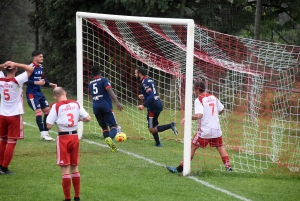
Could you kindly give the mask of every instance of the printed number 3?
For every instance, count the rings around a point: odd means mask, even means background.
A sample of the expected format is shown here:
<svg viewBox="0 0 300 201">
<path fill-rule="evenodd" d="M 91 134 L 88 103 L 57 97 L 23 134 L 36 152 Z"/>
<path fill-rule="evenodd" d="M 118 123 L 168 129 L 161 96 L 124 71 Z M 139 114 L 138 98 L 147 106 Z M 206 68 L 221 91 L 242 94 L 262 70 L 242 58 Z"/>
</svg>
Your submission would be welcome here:
<svg viewBox="0 0 300 201">
<path fill-rule="evenodd" d="M 214 114 L 214 103 L 210 103 L 209 106 L 212 107 L 212 117 Z"/>
<path fill-rule="evenodd" d="M 8 89 L 4 89 L 4 92 L 5 100 L 10 100 L 10 96 L 8 92 L 10 91 Z"/>
<path fill-rule="evenodd" d="M 68 124 L 69 122 L 68 127 L 73 127 L 74 125 L 74 115 L 71 113 L 69 113 L 67 114 L 68 118 Z"/>
</svg>

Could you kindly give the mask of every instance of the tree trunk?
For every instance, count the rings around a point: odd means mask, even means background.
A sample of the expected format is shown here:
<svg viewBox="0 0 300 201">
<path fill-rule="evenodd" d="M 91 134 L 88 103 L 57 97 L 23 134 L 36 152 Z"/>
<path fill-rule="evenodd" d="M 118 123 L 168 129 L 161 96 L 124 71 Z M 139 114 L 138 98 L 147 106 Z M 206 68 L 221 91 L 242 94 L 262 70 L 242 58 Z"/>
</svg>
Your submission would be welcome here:
<svg viewBox="0 0 300 201">
<path fill-rule="evenodd" d="M 260 38 L 260 28 L 261 24 L 262 10 L 262 0 L 257 0 L 256 9 L 255 19 L 254 34 L 254 38 L 255 40 L 259 40 Z"/>
</svg>

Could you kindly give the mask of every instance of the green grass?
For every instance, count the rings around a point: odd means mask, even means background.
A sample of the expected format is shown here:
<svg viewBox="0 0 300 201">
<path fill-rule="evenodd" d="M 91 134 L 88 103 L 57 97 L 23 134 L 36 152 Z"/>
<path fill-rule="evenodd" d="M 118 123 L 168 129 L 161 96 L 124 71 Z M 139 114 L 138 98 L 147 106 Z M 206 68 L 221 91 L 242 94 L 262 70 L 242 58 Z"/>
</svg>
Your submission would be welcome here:
<svg viewBox="0 0 300 201">
<path fill-rule="evenodd" d="M 267 175 L 232 172 L 213 171 L 205 168 L 209 162 L 204 160 L 198 168 L 193 162 L 192 171 L 193 177 L 186 177 L 169 173 L 163 165 L 178 165 L 183 155 L 183 145 L 174 140 L 162 139 L 164 147 L 160 148 L 153 147 L 153 140 L 139 140 L 130 138 L 125 142 L 117 144 L 119 151 L 115 153 L 111 153 L 100 134 L 90 133 L 81 142 L 80 163 L 79 168 L 81 175 L 81 200 L 86 201 L 97 201 L 101 200 L 110 201 L 125 201 L 140 200 L 155 201 L 208 200 L 219 200 L 230 201 L 234 200 L 297 201 L 300 197 L 300 175 L 296 174 L 287 176 L 281 175 Z M 17 174 L 0 176 L 0 200 L 11 201 L 25 200 L 30 201 L 36 201 L 47 200 L 51 201 L 63 199 L 60 168 L 56 165 L 55 142 L 44 142 L 39 139 L 40 135 L 35 123 L 35 117 L 34 112 L 30 110 L 26 102 L 24 102 L 25 110 L 24 120 L 28 123 L 25 127 L 25 139 L 18 142 L 13 159 L 9 168 Z M 45 94 L 49 102 L 53 102 L 51 90 L 44 89 Z M 207 151 L 199 150 L 209 156 L 210 154 L 217 156 L 216 151 L 208 149 Z M 52 131 L 51 136 L 56 136 Z M 239 196 L 235 198 L 232 194 Z M 218 164 L 219 160 L 214 162 Z"/>
</svg>

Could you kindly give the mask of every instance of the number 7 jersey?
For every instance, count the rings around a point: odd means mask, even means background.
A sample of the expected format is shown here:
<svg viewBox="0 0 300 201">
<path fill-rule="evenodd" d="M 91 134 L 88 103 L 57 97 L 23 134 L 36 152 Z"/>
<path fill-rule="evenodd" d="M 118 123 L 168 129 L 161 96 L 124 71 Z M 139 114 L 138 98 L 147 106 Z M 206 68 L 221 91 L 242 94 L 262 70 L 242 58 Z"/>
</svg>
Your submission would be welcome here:
<svg viewBox="0 0 300 201">
<path fill-rule="evenodd" d="M 195 107 L 195 114 L 203 114 L 202 118 L 198 120 L 198 132 L 196 133 L 200 134 L 201 139 L 202 138 L 215 138 L 219 137 L 223 134 L 222 133 L 219 120 L 219 112 L 223 110 L 224 108 L 223 104 L 214 96 L 209 94 L 202 94 L 194 101 Z"/>
<path fill-rule="evenodd" d="M 7 116 L 14 116 L 24 114 L 23 99 L 23 84 L 28 81 L 28 76 L 27 72 L 23 72 L 23 73 L 13 78 L 6 78 L 3 73 L 4 72 L 0 71 L 0 90 L 1 98 L 0 115 Z"/>
</svg>

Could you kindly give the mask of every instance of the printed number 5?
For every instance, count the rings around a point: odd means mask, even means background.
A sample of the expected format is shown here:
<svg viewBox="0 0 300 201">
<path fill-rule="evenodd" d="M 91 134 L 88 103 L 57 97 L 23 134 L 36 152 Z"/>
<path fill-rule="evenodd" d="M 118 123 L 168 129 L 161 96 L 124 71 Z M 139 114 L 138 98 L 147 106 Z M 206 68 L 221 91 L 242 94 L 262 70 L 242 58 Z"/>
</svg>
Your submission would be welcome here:
<svg viewBox="0 0 300 201">
<path fill-rule="evenodd" d="M 5 100 L 10 100 L 10 96 L 8 92 L 10 91 L 8 89 L 4 89 L 4 92 Z"/>
<path fill-rule="evenodd" d="M 68 123 L 69 121 L 68 127 L 73 127 L 74 125 L 74 115 L 72 113 L 68 113 L 67 115 L 68 117 Z"/>
<path fill-rule="evenodd" d="M 214 114 L 214 103 L 210 103 L 209 106 L 212 107 L 212 117 Z"/>
<path fill-rule="evenodd" d="M 94 83 L 93 86 L 93 93 L 96 94 L 98 93 L 98 89 L 96 85 L 98 84 L 96 83 Z"/>
</svg>

